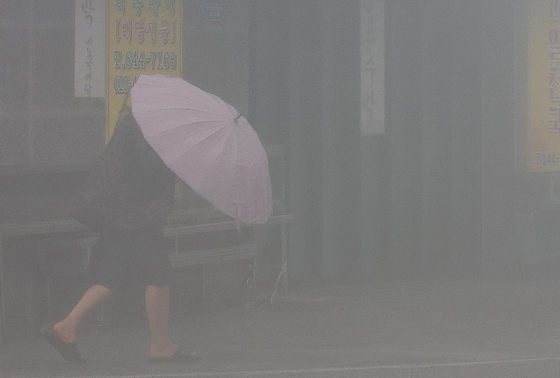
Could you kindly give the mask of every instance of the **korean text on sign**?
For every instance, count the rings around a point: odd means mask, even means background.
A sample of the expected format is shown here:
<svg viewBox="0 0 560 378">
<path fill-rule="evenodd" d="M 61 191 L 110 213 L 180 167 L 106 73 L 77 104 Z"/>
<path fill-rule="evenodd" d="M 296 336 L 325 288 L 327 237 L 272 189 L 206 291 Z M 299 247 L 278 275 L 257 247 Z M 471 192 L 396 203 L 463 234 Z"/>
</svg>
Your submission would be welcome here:
<svg viewBox="0 0 560 378">
<path fill-rule="evenodd" d="M 108 123 L 107 128 L 107 138 L 109 138 L 118 118 L 118 114 L 129 92 L 139 75 L 163 74 L 173 76 L 181 76 L 182 66 L 182 0 L 112 0 L 109 5 L 107 31 L 108 35 L 107 64 L 108 69 L 107 82 L 108 93 L 107 100 Z"/>
</svg>

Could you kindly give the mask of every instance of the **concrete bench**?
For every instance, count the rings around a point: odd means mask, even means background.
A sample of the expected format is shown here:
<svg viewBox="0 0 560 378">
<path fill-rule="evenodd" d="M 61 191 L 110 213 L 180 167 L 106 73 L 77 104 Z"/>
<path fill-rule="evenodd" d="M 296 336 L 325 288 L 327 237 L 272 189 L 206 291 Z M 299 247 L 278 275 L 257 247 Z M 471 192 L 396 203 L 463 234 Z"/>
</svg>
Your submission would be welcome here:
<svg viewBox="0 0 560 378">
<path fill-rule="evenodd" d="M 87 270 L 92 248 L 98 238 L 77 221 L 71 220 L 56 221 L 34 222 L 22 224 L 6 224 L 0 225 L 0 335 L 3 335 L 7 310 L 5 301 L 7 290 L 5 279 L 4 265 L 2 262 L 4 241 L 9 237 L 45 236 L 45 240 L 50 243 L 50 248 L 73 248 L 80 253 L 79 258 L 66 262 L 46 262 L 42 268 L 47 278 L 47 309 L 49 318 L 52 313 L 53 301 L 52 280 L 61 275 L 83 275 Z M 168 244 L 169 254 L 172 268 L 177 268 L 195 265 L 203 265 L 234 260 L 249 259 L 255 260 L 259 252 L 253 237 L 243 241 L 240 244 L 206 248 L 192 249 L 185 248 L 184 238 L 190 235 L 201 235 L 208 234 L 211 239 L 212 233 L 223 231 L 241 232 L 247 229 L 253 229 L 270 225 L 279 225 L 281 229 L 281 240 L 282 262 L 287 262 L 287 225 L 293 219 L 293 215 L 273 215 L 265 225 L 239 225 L 234 221 L 225 221 L 200 224 L 190 224 L 174 223 L 164 228 L 164 235 Z"/>
</svg>

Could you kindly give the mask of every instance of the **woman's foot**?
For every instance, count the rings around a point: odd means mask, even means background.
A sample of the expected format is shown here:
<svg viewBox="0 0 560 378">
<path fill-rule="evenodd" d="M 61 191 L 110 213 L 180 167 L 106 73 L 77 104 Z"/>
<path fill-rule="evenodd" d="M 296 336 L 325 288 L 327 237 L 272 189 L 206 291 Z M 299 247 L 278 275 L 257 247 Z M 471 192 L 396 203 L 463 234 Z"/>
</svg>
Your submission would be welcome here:
<svg viewBox="0 0 560 378">
<path fill-rule="evenodd" d="M 152 358 L 168 358 L 172 356 L 179 348 L 176 344 L 169 342 L 168 342 L 163 345 L 160 345 L 152 344 L 149 353 L 150 360 Z"/>
<path fill-rule="evenodd" d="M 68 326 L 66 326 L 67 322 L 65 324 L 65 320 L 57 323 L 52 326 L 52 330 L 59 340 L 65 343 L 75 343 L 77 340 L 77 336 L 75 331 L 70 331 Z"/>
<path fill-rule="evenodd" d="M 194 351 L 190 351 L 184 352 L 181 348 L 177 347 L 174 352 L 170 355 L 166 356 L 162 356 L 156 357 L 150 356 L 150 363 L 183 363 L 194 362 L 200 359 L 198 353 Z"/>
<path fill-rule="evenodd" d="M 56 332 L 53 327 L 49 327 L 42 333 L 45 339 L 52 347 L 56 349 L 61 356 L 68 361 L 80 364 L 87 362 L 82 356 L 80 352 L 77 347 L 75 342 L 66 342 L 62 340 Z"/>
</svg>

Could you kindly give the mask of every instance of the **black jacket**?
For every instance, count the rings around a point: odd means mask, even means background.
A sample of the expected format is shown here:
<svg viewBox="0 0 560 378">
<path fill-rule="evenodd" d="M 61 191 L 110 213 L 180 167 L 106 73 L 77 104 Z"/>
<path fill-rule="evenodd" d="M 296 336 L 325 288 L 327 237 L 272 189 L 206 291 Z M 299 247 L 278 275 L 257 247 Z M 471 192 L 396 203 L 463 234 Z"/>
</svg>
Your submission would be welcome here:
<svg viewBox="0 0 560 378">
<path fill-rule="evenodd" d="M 112 137 L 106 147 L 100 159 L 80 194 L 81 204 L 76 216 L 77 220 L 94 229 L 98 230 L 107 225 L 125 229 L 160 228 L 166 223 L 166 219 L 172 210 L 176 177 L 174 173 L 166 167 L 162 160 L 146 141 L 132 113 L 128 112 L 117 124 Z"/>
</svg>

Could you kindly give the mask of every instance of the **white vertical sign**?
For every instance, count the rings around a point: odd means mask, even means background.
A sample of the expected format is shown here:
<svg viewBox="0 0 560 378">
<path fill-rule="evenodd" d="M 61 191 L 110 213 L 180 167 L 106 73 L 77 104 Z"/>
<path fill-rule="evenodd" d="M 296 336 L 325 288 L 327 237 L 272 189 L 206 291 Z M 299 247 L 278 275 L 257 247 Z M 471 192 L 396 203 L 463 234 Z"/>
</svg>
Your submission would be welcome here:
<svg viewBox="0 0 560 378">
<path fill-rule="evenodd" d="M 384 0 L 361 0 L 361 131 L 362 135 L 366 135 L 383 134 L 385 130 L 384 91 L 385 93 L 384 56 Z"/>
<path fill-rule="evenodd" d="M 106 13 L 106 0 L 75 0 L 75 84 L 74 89 L 75 97 L 105 97 L 105 48 L 106 44 L 105 35 Z"/>
</svg>

